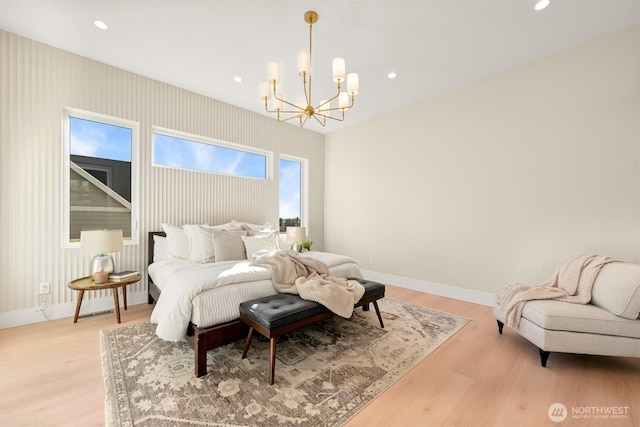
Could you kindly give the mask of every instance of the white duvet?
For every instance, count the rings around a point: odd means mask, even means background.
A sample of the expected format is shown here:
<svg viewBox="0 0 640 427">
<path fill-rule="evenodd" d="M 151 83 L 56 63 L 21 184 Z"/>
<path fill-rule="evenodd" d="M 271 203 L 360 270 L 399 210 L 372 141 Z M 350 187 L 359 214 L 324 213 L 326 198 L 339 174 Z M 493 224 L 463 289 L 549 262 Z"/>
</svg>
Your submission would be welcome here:
<svg viewBox="0 0 640 427">
<path fill-rule="evenodd" d="M 241 289 L 244 300 L 256 298 L 263 295 L 251 296 L 246 290 L 252 282 L 260 283 L 271 279 L 271 271 L 267 268 L 251 265 L 249 261 L 228 261 L 202 264 L 172 260 L 167 260 L 149 265 L 149 273 L 162 291 L 151 316 L 151 322 L 157 324 L 156 333 L 159 338 L 169 341 L 183 341 L 192 316 L 194 299 L 201 293 L 211 289 L 226 287 L 225 290 L 231 290 L 234 285 Z M 342 255 L 314 251 L 301 254 L 320 260 L 326 264 L 331 274 L 340 277 L 362 277 L 357 264 L 352 258 Z M 273 285 L 267 292 L 273 294 L 277 293 Z M 238 308 L 234 305 L 236 319 L 238 315 Z M 261 291 L 264 295 L 264 285 Z"/>
</svg>

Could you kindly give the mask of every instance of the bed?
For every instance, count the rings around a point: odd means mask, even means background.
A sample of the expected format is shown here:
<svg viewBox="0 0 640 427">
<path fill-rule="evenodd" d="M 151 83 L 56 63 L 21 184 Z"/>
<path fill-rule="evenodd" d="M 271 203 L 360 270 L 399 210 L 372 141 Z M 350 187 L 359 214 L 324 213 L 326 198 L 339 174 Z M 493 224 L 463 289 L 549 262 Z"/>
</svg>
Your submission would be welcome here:
<svg viewBox="0 0 640 427">
<path fill-rule="evenodd" d="M 206 374 L 206 351 L 246 338 L 248 327 L 239 320 L 239 303 L 277 293 L 270 279 L 270 271 L 257 267 L 251 267 L 247 259 L 226 259 L 221 256 L 215 258 L 203 248 L 196 248 L 195 240 L 185 241 L 183 236 L 176 246 L 175 236 L 184 227 L 187 236 L 193 237 L 194 233 L 209 233 L 215 228 L 204 225 L 174 227 L 163 224 L 163 231 L 148 232 L 148 303 L 156 304 L 150 320 L 158 325 L 156 332 L 160 338 L 172 341 L 186 339 L 195 350 L 195 376 L 200 377 Z M 355 260 L 342 255 L 313 251 L 302 255 L 319 259 L 326 263 L 332 276 L 362 278 L 361 272 Z M 227 229 L 213 231 L 222 241 L 231 235 L 237 242 L 237 235 L 245 235 L 243 249 L 250 254 L 261 247 L 267 249 L 264 245 L 265 237 L 255 238 L 248 236 L 265 236 L 267 232 L 252 229 L 250 225 L 227 224 Z M 217 255 L 223 255 L 223 247 L 217 246 Z M 250 241 L 261 242 L 256 246 L 249 246 Z M 183 250 L 182 254 L 176 254 L 176 247 Z M 275 240 L 277 246 L 277 232 L 272 232 Z M 241 258 L 237 254 L 229 258 Z"/>
</svg>

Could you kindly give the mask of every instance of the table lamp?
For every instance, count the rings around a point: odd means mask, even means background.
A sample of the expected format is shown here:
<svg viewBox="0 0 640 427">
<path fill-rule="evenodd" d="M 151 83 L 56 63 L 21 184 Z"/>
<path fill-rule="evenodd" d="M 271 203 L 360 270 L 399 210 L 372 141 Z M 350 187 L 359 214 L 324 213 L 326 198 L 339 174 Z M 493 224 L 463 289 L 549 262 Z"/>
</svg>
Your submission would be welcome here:
<svg viewBox="0 0 640 427">
<path fill-rule="evenodd" d="M 291 248 L 296 251 L 300 252 L 302 248 L 302 242 L 306 240 L 306 227 L 286 227 L 286 241 L 293 242 Z"/>
<path fill-rule="evenodd" d="M 120 252 L 124 250 L 123 235 L 122 230 L 94 230 L 90 231 L 81 231 L 81 248 L 83 252 L 94 255 L 90 263 L 90 273 L 98 284 L 106 281 L 109 273 L 115 272 L 113 257 L 108 253 L 116 252 Z M 97 275 L 95 273 L 103 273 Z"/>
</svg>

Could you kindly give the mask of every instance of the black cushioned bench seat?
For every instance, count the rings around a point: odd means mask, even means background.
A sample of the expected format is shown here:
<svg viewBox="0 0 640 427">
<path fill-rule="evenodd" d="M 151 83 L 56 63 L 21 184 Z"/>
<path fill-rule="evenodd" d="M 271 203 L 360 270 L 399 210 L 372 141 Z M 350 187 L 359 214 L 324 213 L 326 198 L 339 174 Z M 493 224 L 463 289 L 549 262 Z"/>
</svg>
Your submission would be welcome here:
<svg viewBox="0 0 640 427">
<path fill-rule="evenodd" d="M 274 295 L 268 296 L 240 303 L 240 320 L 250 327 L 243 351 L 242 358 L 246 357 L 254 331 L 255 330 L 270 340 L 270 360 L 271 366 L 269 378 L 270 385 L 274 383 L 276 345 L 277 337 L 285 333 L 293 331 L 320 321 L 331 318 L 334 314 L 323 305 L 316 302 L 301 299 L 298 295 L 281 293 Z M 379 321 L 382 328 L 384 327 L 377 300 L 384 297 L 385 286 L 379 283 L 363 279 L 352 279 L 359 281 L 365 288 L 364 294 L 354 307 L 362 307 L 367 311 L 369 303 L 373 303 Z"/>
</svg>

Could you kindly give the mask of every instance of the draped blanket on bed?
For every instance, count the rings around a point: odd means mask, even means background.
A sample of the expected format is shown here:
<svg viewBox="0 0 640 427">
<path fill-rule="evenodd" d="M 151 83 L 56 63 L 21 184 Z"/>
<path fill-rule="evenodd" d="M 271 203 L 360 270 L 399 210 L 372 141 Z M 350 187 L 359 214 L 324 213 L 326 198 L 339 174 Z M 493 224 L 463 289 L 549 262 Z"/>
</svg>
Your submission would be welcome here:
<svg viewBox="0 0 640 427">
<path fill-rule="evenodd" d="M 157 324 L 156 333 L 159 338 L 169 341 L 180 341 L 184 340 L 191 317 L 193 305 L 193 299 L 202 292 L 223 286 L 232 286 L 239 283 L 248 283 L 269 280 L 273 277 L 270 269 L 263 266 L 253 265 L 248 261 L 226 261 L 215 263 L 202 264 L 194 263 L 171 276 L 164 287 L 151 315 L 151 322 Z M 320 260 L 330 268 L 357 262 L 351 258 L 343 255 L 315 251 L 306 254 L 300 258 Z M 276 293 L 275 287 L 272 293 Z"/>
<path fill-rule="evenodd" d="M 317 259 L 301 257 L 298 252 L 291 250 L 281 250 L 283 251 L 257 253 L 252 257 L 251 264 L 269 268 L 272 273 L 272 280 L 275 288 L 282 293 L 298 294 L 303 299 L 317 302 L 325 306 L 337 315 L 348 318 L 352 315 L 355 303 L 363 296 L 365 289 L 358 281 L 344 278 L 330 276 L 328 268 L 323 262 Z"/>
<path fill-rule="evenodd" d="M 598 274 L 603 266 L 616 260 L 608 257 L 593 255 L 579 255 L 570 258 L 555 272 L 552 278 L 543 284 L 537 285 L 510 284 L 505 288 L 497 291 L 497 296 L 503 321 L 509 326 L 516 329 L 519 325 L 525 302 L 532 300 L 553 299 L 580 304 L 590 303 L 593 284 Z"/>
</svg>

